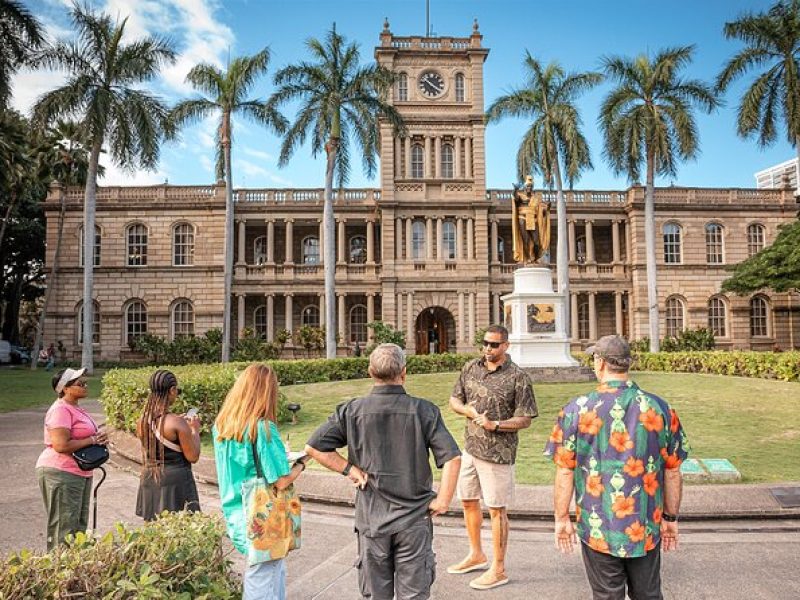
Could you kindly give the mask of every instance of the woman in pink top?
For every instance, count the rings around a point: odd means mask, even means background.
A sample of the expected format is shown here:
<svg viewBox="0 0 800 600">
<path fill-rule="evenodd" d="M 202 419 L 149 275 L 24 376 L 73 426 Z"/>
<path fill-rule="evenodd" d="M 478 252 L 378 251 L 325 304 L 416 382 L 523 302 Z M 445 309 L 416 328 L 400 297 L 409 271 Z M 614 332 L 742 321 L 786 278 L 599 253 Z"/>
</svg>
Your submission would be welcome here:
<svg viewBox="0 0 800 600">
<path fill-rule="evenodd" d="M 93 444 L 107 444 L 106 434 L 99 431 L 97 425 L 88 413 L 79 407 L 79 401 L 87 396 L 86 381 L 83 377 L 85 369 L 72 370 L 68 368 L 57 373 L 52 380 L 52 385 L 59 397 L 48 410 L 45 417 L 44 438 L 45 448 L 37 460 L 36 471 L 47 515 L 47 545 L 48 551 L 64 541 L 66 535 L 87 530 L 92 478 L 92 471 L 82 471 L 72 456 L 73 452 Z"/>
</svg>

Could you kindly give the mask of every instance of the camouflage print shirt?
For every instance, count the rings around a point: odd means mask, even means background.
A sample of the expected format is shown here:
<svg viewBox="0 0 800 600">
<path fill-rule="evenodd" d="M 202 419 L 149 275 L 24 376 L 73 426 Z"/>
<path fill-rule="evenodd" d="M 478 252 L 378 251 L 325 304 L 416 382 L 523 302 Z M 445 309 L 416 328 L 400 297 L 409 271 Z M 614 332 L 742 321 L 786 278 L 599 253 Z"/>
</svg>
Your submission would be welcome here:
<svg viewBox="0 0 800 600">
<path fill-rule="evenodd" d="M 530 377 L 507 356 L 505 362 L 498 368 L 493 371 L 489 370 L 483 357 L 471 361 L 465 365 L 451 395 L 465 404 L 472 403 L 478 413 L 487 413 L 489 420 L 500 421 L 519 416 L 537 417 L 538 413 Z M 467 419 L 465 430 L 465 451 L 471 455 L 480 459 L 499 464 L 511 464 L 515 462 L 518 443 L 518 432 L 489 431 Z"/>
</svg>

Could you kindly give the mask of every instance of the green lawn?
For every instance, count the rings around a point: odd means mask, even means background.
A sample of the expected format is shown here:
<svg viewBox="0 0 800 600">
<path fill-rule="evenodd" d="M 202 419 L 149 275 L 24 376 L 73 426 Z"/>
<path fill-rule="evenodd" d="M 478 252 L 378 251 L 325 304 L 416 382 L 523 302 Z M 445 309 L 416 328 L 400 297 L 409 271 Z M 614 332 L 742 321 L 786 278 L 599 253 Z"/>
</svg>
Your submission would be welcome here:
<svg viewBox="0 0 800 600">
<path fill-rule="evenodd" d="M 708 375 L 641 373 L 634 377 L 640 386 L 667 399 L 678 412 L 692 446 L 692 456 L 700 458 L 727 458 L 742 472 L 744 482 L 800 481 L 800 414 L 797 400 L 800 395 L 800 386 L 796 383 Z M 592 384 L 537 384 L 535 390 L 540 415 L 529 429 L 522 432 L 517 467 L 517 480 L 523 483 L 551 483 L 553 475 L 552 463 L 541 454 L 558 411 L 568 398 L 592 389 Z M 367 380 L 350 381 L 289 386 L 283 389 L 289 399 L 302 405 L 297 425 L 281 424 L 282 437 L 289 436 L 292 449 L 299 450 L 313 431 L 332 411 L 336 404 L 365 393 L 372 384 Z M 409 393 L 432 400 L 442 409 L 447 425 L 459 443 L 463 443 L 463 420 L 448 409 L 447 402 L 457 373 L 410 376 L 406 386 Z"/>
<path fill-rule="evenodd" d="M 4 368 L 0 369 L 0 412 L 6 412 L 28 408 L 48 405 L 52 403 L 55 397 L 55 393 L 52 388 L 51 380 L 57 370 L 47 372 L 42 366 L 35 371 L 23 367 L 15 368 Z M 99 398 L 102 387 L 101 379 L 104 371 L 96 368 L 94 375 L 89 378 L 89 398 Z"/>
</svg>

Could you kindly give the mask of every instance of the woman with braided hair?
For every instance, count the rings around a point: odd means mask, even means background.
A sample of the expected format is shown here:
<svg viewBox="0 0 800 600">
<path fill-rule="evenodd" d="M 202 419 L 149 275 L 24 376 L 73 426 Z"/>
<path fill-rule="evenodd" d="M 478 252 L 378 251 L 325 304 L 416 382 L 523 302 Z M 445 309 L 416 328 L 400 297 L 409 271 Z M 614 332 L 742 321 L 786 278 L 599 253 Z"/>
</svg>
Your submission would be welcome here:
<svg viewBox="0 0 800 600">
<path fill-rule="evenodd" d="M 150 393 L 143 413 L 137 424 L 137 436 L 141 440 L 143 464 L 137 498 L 136 514 L 147 521 L 153 520 L 164 511 L 200 511 L 198 493 L 190 464 L 198 461 L 200 454 L 200 421 L 196 415 L 179 415 L 169 412 L 170 405 L 180 393 L 176 376 L 171 371 L 157 370 L 150 378 Z"/>
</svg>

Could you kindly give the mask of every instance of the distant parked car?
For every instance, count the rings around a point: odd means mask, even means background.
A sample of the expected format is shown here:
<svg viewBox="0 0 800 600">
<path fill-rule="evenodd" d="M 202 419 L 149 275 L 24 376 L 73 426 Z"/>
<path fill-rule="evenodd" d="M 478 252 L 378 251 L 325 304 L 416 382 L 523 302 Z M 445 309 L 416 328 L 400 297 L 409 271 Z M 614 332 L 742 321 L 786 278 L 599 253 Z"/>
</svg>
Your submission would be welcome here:
<svg viewBox="0 0 800 600">
<path fill-rule="evenodd" d="M 0 340 L 0 364 L 4 363 L 8 363 L 11 361 L 10 352 L 11 347 L 9 342 L 4 340 Z"/>
<path fill-rule="evenodd" d="M 29 350 L 21 346 L 12 345 L 9 350 L 10 358 L 10 362 L 13 364 L 30 364 L 31 358 Z"/>
</svg>

